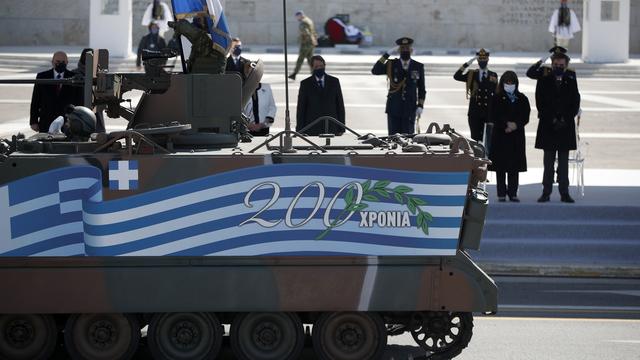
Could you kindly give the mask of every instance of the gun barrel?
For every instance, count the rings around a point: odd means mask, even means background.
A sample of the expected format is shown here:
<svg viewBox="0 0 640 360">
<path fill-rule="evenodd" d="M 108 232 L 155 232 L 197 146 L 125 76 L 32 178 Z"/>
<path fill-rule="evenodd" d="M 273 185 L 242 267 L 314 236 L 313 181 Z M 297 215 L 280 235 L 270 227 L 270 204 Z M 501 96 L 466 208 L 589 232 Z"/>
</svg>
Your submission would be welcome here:
<svg viewBox="0 0 640 360">
<path fill-rule="evenodd" d="M 83 79 L 69 78 L 67 79 L 0 79 L 0 84 L 32 84 L 53 85 L 57 85 L 59 84 L 64 85 L 81 86 L 85 83 Z"/>
</svg>

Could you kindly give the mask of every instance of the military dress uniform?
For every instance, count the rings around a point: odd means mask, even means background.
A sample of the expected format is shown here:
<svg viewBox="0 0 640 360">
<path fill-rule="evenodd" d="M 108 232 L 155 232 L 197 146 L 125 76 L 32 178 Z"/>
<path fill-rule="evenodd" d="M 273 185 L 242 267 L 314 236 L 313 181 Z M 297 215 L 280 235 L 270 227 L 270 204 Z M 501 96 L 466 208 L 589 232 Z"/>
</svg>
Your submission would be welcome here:
<svg viewBox="0 0 640 360">
<path fill-rule="evenodd" d="M 529 68 L 526 76 L 537 81 L 536 90 L 536 103 L 539 121 L 536 135 L 535 148 L 544 150 L 543 194 L 539 202 L 547 202 L 552 191 L 554 172 L 554 168 L 557 152 L 557 170 L 559 190 L 563 202 L 573 202 L 569 194 L 568 158 L 570 150 L 575 150 L 577 146 L 575 117 L 579 113 L 581 98 L 578 88 L 576 74 L 573 70 L 567 69 L 559 76 L 554 73 L 552 68 L 544 66 L 542 61 L 538 61 Z M 566 55 L 566 49 L 559 47 L 555 47 L 550 51 Z"/>
<path fill-rule="evenodd" d="M 488 122 L 489 112 L 489 108 L 493 101 L 498 81 L 498 74 L 486 68 L 469 70 L 466 74 L 464 73 L 469 65 L 466 62 L 454 75 L 454 79 L 466 83 L 467 95 L 469 101 L 468 114 L 468 121 L 472 139 L 479 141 L 483 141 L 484 131 L 484 125 Z M 486 50 L 482 49 L 476 54 L 479 60 L 486 59 L 488 60 L 489 54 Z"/>
<path fill-rule="evenodd" d="M 415 134 L 415 128 L 416 112 L 417 108 L 423 108 L 426 95 L 425 84 L 424 65 L 412 59 L 405 61 L 399 58 L 389 59 L 390 55 L 386 52 L 372 68 L 372 74 L 377 75 L 387 75 L 389 86 L 386 105 L 386 110 L 388 121 L 388 132 L 390 136 L 397 133 L 406 134 Z M 400 46 L 412 46 L 413 40 L 405 37 L 397 40 L 396 44 Z"/>
</svg>

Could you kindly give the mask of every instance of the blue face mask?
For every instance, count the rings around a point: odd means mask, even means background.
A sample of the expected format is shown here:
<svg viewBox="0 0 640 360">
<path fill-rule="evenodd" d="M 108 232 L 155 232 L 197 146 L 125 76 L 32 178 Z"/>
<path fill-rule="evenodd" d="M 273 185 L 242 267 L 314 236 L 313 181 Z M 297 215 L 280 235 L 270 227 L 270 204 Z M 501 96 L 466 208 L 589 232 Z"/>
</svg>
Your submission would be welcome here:
<svg viewBox="0 0 640 360">
<path fill-rule="evenodd" d="M 236 46 L 233 51 L 233 54 L 236 56 L 240 56 L 242 52 L 242 50 L 241 46 Z"/>
<path fill-rule="evenodd" d="M 159 31 L 159 29 L 154 27 L 155 28 L 151 28 L 150 31 L 150 33 L 154 35 L 157 35 Z"/>
<path fill-rule="evenodd" d="M 318 78 L 322 78 L 325 74 L 325 68 L 320 68 L 318 69 L 314 69 L 313 72 L 314 76 Z"/>
</svg>

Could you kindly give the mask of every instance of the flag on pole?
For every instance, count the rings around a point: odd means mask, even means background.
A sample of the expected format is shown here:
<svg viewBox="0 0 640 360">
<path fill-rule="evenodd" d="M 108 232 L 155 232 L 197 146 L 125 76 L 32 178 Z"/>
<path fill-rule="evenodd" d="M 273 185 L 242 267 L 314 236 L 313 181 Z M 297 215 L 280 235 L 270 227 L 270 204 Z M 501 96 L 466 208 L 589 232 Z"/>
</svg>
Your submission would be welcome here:
<svg viewBox="0 0 640 360">
<path fill-rule="evenodd" d="M 225 55 L 228 53 L 231 43 L 228 27 L 222 6 L 219 0 L 174 0 L 172 2 L 176 19 L 183 19 L 193 17 L 201 17 L 205 19 L 208 31 L 213 41 L 214 48 Z"/>
</svg>

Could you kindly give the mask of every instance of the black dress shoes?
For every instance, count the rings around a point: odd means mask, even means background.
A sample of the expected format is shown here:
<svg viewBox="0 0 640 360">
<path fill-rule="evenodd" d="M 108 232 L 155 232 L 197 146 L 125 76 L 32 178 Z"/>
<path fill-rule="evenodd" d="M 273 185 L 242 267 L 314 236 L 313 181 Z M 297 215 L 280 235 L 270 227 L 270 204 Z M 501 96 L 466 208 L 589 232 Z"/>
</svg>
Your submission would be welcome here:
<svg viewBox="0 0 640 360">
<path fill-rule="evenodd" d="M 551 201 L 550 200 L 550 196 L 545 194 L 543 194 L 538 198 L 537 202 L 542 203 Z"/>
<path fill-rule="evenodd" d="M 566 195 L 561 195 L 561 201 L 567 203 L 575 203 L 575 200 L 568 194 L 564 194 Z"/>
<path fill-rule="evenodd" d="M 498 201 L 501 202 L 506 202 L 506 198 L 504 197 L 498 197 Z"/>
<path fill-rule="evenodd" d="M 515 197 L 509 197 L 509 199 L 512 203 L 513 202 L 519 203 L 520 201 L 518 197 L 514 196 Z"/>
</svg>

